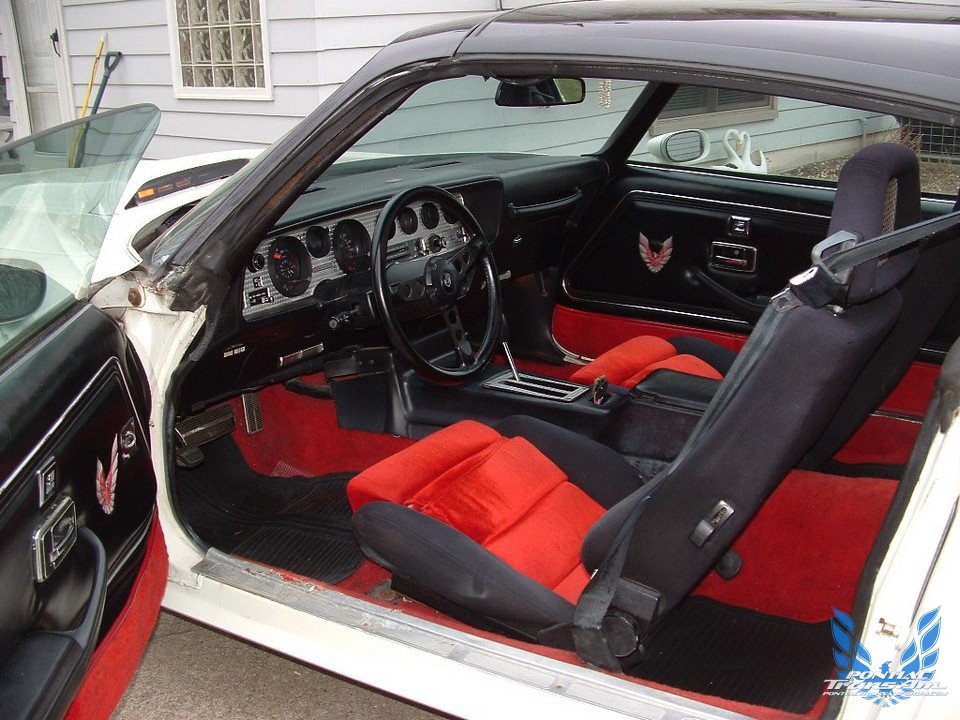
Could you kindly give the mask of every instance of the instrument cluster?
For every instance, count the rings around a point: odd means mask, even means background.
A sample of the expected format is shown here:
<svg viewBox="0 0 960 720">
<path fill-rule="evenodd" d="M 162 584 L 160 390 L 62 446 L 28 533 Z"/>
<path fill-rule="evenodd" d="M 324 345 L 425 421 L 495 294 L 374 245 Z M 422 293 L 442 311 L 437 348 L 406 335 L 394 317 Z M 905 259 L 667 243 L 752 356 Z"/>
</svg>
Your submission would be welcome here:
<svg viewBox="0 0 960 720">
<path fill-rule="evenodd" d="M 309 304 L 319 285 L 370 270 L 371 239 L 375 225 L 384 206 L 382 205 L 320 219 L 270 235 L 257 246 L 245 269 L 243 283 L 243 318 L 251 320 Z M 387 260 L 393 262 L 438 253 L 464 242 L 463 228 L 455 218 L 432 202 L 414 202 L 399 213 L 389 236 L 387 248 Z"/>
</svg>

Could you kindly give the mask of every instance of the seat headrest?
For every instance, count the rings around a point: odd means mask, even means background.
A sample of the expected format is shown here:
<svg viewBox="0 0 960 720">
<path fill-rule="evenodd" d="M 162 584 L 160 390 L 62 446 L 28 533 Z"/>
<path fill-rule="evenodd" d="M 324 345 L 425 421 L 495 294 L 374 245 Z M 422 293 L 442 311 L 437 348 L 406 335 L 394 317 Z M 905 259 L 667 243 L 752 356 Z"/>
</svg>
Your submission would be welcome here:
<svg viewBox="0 0 960 720">
<path fill-rule="evenodd" d="M 880 143 L 866 147 L 849 159 L 843 167 L 839 176 L 829 231 L 830 235 L 842 230 L 859 234 L 865 241 L 899 228 L 914 224 L 921 220 L 921 200 L 918 159 L 915 152 L 906 146 L 894 143 Z M 908 275 L 917 262 L 918 250 L 912 247 L 863 264 L 852 270 L 846 304 L 856 304 L 875 298 L 892 288 Z"/>
</svg>

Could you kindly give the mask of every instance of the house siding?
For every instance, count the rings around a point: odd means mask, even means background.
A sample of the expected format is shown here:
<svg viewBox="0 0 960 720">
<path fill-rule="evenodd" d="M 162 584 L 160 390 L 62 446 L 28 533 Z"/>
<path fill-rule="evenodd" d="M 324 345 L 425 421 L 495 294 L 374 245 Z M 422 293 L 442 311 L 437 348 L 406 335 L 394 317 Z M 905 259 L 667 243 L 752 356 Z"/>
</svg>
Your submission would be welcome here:
<svg viewBox="0 0 960 720">
<path fill-rule="evenodd" d="M 177 98 L 174 92 L 166 0 L 63 0 L 63 16 L 72 77 L 74 105 L 80 107 L 96 49 L 104 27 L 108 26 L 106 50 L 123 51 L 123 57 L 108 86 L 100 108 L 104 110 L 147 101 L 162 110 L 161 124 L 146 157 L 163 158 L 198 152 L 267 146 L 308 114 L 388 42 L 408 30 L 470 14 L 496 9 L 496 0 L 409 0 L 401 7 L 393 0 L 298 0 L 266 0 L 263 29 L 268 38 L 273 89 L 271 100 L 203 99 Z"/>
</svg>

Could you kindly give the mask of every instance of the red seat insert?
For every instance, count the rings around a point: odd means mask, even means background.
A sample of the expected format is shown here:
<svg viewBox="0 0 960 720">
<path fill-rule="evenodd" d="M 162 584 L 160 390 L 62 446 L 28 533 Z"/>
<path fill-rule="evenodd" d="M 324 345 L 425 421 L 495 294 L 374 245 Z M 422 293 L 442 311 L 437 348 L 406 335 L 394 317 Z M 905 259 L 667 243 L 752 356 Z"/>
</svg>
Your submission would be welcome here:
<svg viewBox="0 0 960 720">
<path fill-rule="evenodd" d="M 354 511 L 370 501 L 386 501 L 403 504 L 433 517 L 462 532 L 522 574 L 551 589 L 569 601 L 576 602 L 589 577 L 580 560 L 580 548 L 587 531 L 606 510 L 570 481 L 564 472 L 523 437 L 507 438 L 485 425 L 464 420 L 438 432 L 361 473 L 351 480 L 346 491 Z"/>
<path fill-rule="evenodd" d="M 651 336 L 639 336 L 631 339 L 607 351 L 588 364 L 579 369 L 570 376 L 571 381 L 587 384 L 592 383 L 597 377 L 604 375 L 611 384 L 631 388 L 635 386 L 655 370 L 665 369 L 722 381 L 723 375 L 706 362 L 695 356 L 686 354 L 678 355 L 675 346 L 663 338 Z"/>
</svg>

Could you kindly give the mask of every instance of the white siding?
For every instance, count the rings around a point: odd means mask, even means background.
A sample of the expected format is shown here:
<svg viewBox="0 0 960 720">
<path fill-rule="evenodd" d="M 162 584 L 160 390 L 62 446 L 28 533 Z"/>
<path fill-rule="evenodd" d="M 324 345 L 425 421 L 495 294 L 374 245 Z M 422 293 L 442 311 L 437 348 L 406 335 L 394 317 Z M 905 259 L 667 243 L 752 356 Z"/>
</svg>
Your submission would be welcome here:
<svg viewBox="0 0 960 720">
<path fill-rule="evenodd" d="M 120 50 L 124 55 L 104 95 L 101 110 L 142 102 L 156 104 L 162 112 L 161 124 L 146 156 L 161 158 L 206 151 L 268 145 L 305 116 L 382 47 L 406 31 L 463 15 L 496 9 L 496 0 L 409 0 L 401 5 L 395 0 L 267 0 L 263 31 L 268 35 L 273 85 L 273 100 L 197 99 L 176 98 L 173 89 L 166 0 L 62 0 L 73 85 L 74 105 L 80 106 L 101 32 L 107 29 L 107 50 Z"/>
</svg>

